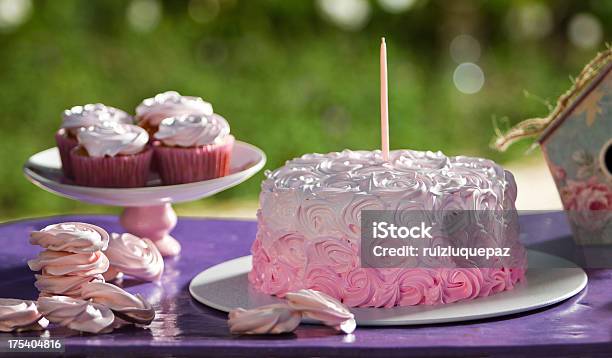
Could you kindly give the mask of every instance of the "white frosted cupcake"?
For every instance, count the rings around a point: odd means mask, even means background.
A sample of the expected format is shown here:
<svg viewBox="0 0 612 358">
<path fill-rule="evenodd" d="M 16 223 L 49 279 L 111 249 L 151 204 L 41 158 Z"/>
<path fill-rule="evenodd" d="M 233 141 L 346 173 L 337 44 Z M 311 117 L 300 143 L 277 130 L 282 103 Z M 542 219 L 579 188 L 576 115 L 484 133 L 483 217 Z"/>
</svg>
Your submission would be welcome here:
<svg viewBox="0 0 612 358">
<path fill-rule="evenodd" d="M 167 118 L 160 123 L 158 132 L 153 136 L 159 141 L 154 144 L 156 166 L 164 185 L 179 184 L 200 181 L 220 177 L 229 174 L 231 154 L 235 138 L 230 133 L 230 126 L 224 118 L 216 114 L 208 116 L 189 115 Z"/>
<path fill-rule="evenodd" d="M 127 124 L 133 123 L 132 117 L 122 110 L 102 104 L 98 103 L 96 104 L 88 104 L 81 106 L 75 106 L 63 112 L 61 128 L 55 134 L 56 143 L 59 150 L 62 163 L 62 169 L 66 177 L 73 178 L 73 174 L 70 156 L 70 151 L 78 145 L 77 134 L 80 129 L 95 125 L 104 121 L 108 121 Z"/>
<path fill-rule="evenodd" d="M 147 144 L 149 139 L 147 132 L 143 128 L 133 125 L 110 122 L 103 123 L 80 130 L 77 135 L 79 146 L 71 150 L 71 158 L 75 182 L 79 185 L 98 187 L 140 187 L 145 186 L 148 177 L 153 151 Z"/>
<path fill-rule="evenodd" d="M 209 116 L 213 114 L 213 106 L 199 97 L 189 96 L 183 96 L 175 91 L 166 91 L 155 96 L 144 100 L 136 109 L 136 121 L 138 125 L 146 129 L 151 137 L 156 133 L 162 120 L 169 117 L 176 117 L 184 115 L 192 115 Z"/>
</svg>

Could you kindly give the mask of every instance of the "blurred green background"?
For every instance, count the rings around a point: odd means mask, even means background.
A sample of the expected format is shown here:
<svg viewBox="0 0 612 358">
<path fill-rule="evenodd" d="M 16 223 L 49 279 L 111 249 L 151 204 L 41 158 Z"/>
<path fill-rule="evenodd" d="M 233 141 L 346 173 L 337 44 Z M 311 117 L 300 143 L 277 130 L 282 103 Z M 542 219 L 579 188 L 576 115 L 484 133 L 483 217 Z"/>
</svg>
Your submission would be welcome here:
<svg viewBox="0 0 612 358">
<path fill-rule="evenodd" d="M 255 0 L 115 0 L 0 0 L 0 162 L 0 219 L 74 212 L 113 212 L 117 209 L 86 205 L 46 193 L 26 181 L 20 168 L 31 154 L 54 145 L 53 134 L 60 124 L 62 110 L 74 105 L 100 102 L 132 112 L 142 99 L 171 88 L 187 95 L 201 96 L 230 121 L 235 137 L 261 147 L 268 154 L 267 168 L 276 168 L 288 159 L 307 152 L 326 152 L 344 149 L 374 149 L 379 145 L 378 52 L 381 35 L 387 38 L 389 58 L 390 127 L 392 148 L 442 150 L 450 155 L 463 154 L 483 156 L 504 162 L 523 159 L 528 143 L 519 144 L 503 155 L 489 149 L 495 120 L 503 127 L 527 117 L 546 114 L 546 101 L 552 101 L 569 86 L 569 74 L 575 75 L 604 44 L 612 30 L 612 1 L 529 1 L 323 0 L 317 1 Z M 231 203 L 255 203 L 263 175 L 259 174 L 244 184 L 209 199 L 178 207 L 180 214 Z"/>
</svg>

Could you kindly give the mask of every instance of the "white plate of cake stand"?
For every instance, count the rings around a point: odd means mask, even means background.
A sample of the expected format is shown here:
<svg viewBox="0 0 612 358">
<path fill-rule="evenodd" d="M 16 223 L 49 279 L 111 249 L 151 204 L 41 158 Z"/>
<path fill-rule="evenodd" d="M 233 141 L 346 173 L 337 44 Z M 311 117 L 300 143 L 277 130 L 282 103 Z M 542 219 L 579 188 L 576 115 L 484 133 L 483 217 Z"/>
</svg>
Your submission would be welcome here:
<svg viewBox="0 0 612 358">
<path fill-rule="evenodd" d="M 526 282 L 519 283 L 513 290 L 506 291 L 487 297 L 444 305 L 385 308 L 351 308 L 358 325 L 375 326 L 414 325 L 443 323 L 483 319 L 518 313 L 545 307 L 565 300 L 577 294 L 585 288 L 587 283 L 587 275 L 581 268 L 562 258 L 537 251 L 528 250 L 528 262 L 532 268 L 528 269 Z M 246 256 L 227 261 L 203 271 L 191 281 L 189 289 L 191 294 L 197 301 L 215 309 L 226 312 L 238 307 L 253 308 L 268 304 L 283 302 L 279 298 L 258 292 L 249 284 L 247 275 L 251 268 L 251 256 Z"/>
<path fill-rule="evenodd" d="M 89 203 L 125 207 L 119 221 L 127 231 L 135 235 L 153 239 L 163 256 L 174 256 L 180 252 L 180 243 L 169 234 L 176 224 L 177 217 L 170 203 L 186 202 L 208 197 L 241 183 L 251 177 L 263 168 L 266 158 L 264 152 L 251 144 L 236 141 L 233 149 L 230 166 L 230 174 L 224 177 L 186 184 L 162 186 L 158 177 L 151 176 L 145 187 L 137 188 L 100 188 L 75 185 L 63 176 L 61 169 L 61 162 L 57 148 L 48 149 L 31 156 L 23 167 L 24 174 L 32 183 L 49 192 L 72 199 Z"/>
</svg>

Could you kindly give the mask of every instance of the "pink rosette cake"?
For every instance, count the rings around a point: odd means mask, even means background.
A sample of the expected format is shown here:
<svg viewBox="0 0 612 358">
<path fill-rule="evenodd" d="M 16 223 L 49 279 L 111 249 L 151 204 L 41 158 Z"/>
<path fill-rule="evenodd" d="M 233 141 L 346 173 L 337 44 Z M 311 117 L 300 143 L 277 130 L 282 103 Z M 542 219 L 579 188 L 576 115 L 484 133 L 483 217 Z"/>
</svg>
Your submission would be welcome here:
<svg viewBox="0 0 612 358">
<path fill-rule="evenodd" d="M 411 211 L 434 213 L 457 210 L 490 210 L 497 215 L 517 216 L 515 207 L 516 187 L 512 174 L 490 160 L 460 156 L 448 157 L 440 153 L 399 150 L 391 152 L 389 161 L 383 161 L 380 151 L 345 151 L 326 154 L 308 154 L 287 162 L 285 166 L 266 174 L 267 178 L 262 184 L 257 235 L 252 247 L 253 268 L 249 275 L 250 282 L 258 291 L 282 297 L 289 292 L 307 289 L 320 291 L 351 307 L 384 307 L 441 304 L 491 295 L 512 288 L 525 277 L 526 253 L 519 240 L 517 224 L 503 224 L 490 230 L 470 224 L 465 228 L 471 241 L 490 247 L 508 247 L 511 252 L 510 258 L 493 267 L 474 266 L 465 268 L 448 258 L 423 258 L 411 267 L 385 268 L 363 267 L 360 258 L 362 210 L 384 210 L 400 213 Z"/>
<path fill-rule="evenodd" d="M 83 106 L 75 106 L 63 112 L 61 128 L 54 134 L 62 163 L 62 169 L 66 177 L 73 178 L 73 173 L 70 155 L 70 151 L 78 145 L 77 134 L 80 129 L 99 124 L 104 121 L 108 121 L 127 124 L 132 124 L 132 118 L 125 111 L 98 103 L 96 104 L 87 104 Z"/>
<path fill-rule="evenodd" d="M 167 91 L 150 98 L 145 99 L 136 109 L 136 121 L 138 125 L 146 129 L 152 139 L 163 119 L 171 117 L 176 117 L 186 115 L 209 116 L 213 114 L 213 106 L 199 97 L 187 96 L 183 96 L 175 91 Z"/>
<path fill-rule="evenodd" d="M 230 126 L 224 118 L 216 114 L 208 116 L 189 115 L 166 118 L 161 123 L 155 137 L 159 141 L 154 144 L 156 165 L 164 185 L 188 183 L 221 177 L 229 174 L 231 155 L 235 138 L 230 133 Z"/>
<path fill-rule="evenodd" d="M 128 188 L 145 186 L 148 178 L 153 152 L 152 148 L 147 145 L 149 138 L 147 132 L 139 126 L 109 122 L 102 122 L 101 124 L 89 127 L 80 131 L 77 135 L 79 146 L 73 149 L 70 154 L 76 184 L 85 186 L 100 187 L 113 187 Z"/>
</svg>

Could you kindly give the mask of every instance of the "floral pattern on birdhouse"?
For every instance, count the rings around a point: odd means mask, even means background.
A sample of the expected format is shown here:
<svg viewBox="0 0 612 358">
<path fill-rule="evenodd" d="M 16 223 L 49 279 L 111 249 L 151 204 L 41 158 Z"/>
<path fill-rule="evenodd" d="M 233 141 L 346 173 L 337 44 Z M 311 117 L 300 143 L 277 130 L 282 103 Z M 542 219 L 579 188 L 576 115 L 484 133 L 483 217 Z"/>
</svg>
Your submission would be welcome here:
<svg viewBox="0 0 612 358">
<path fill-rule="evenodd" d="M 551 124 L 540 140 L 541 145 L 574 232 L 576 241 L 581 244 L 612 244 L 612 65 L 609 65 L 600 75 L 575 101 L 570 107 Z"/>
</svg>

